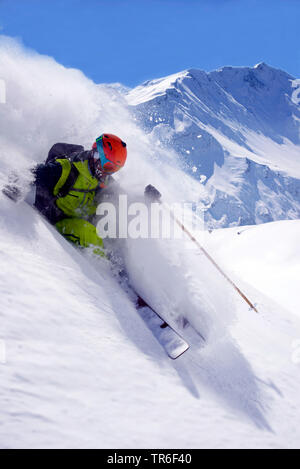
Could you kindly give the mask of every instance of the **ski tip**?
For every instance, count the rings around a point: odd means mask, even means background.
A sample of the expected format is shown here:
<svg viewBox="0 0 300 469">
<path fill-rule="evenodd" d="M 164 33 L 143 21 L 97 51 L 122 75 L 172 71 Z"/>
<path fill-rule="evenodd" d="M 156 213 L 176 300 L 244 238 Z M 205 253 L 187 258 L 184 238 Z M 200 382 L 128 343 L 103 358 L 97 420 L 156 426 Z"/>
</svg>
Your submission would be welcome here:
<svg viewBox="0 0 300 469">
<path fill-rule="evenodd" d="M 187 343 L 184 347 L 179 347 L 176 349 L 175 349 L 170 352 L 168 352 L 168 356 L 173 360 L 175 360 L 181 356 L 187 351 L 188 351 L 190 347 Z"/>
</svg>

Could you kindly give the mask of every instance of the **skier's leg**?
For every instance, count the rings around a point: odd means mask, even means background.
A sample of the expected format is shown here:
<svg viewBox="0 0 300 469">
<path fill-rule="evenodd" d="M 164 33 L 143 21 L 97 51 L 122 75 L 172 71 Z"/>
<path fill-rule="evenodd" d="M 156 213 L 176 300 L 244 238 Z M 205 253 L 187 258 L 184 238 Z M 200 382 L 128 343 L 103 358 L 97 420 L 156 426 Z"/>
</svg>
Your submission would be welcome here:
<svg viewBox="0 0 300 469">
<path fill-rule="evenodd" d="M 74 218 L 65 218 L 57 223 L 55 225 L 59 232 L 67 239 L 83 247 L 95 246 L 94 253 L 99 255 L 105 257 L 104 249 L 103 244 L 103 240 L 98 236 L 96 231 L 96 227 L 87 221 L 82 219 Z"/>
</svg>

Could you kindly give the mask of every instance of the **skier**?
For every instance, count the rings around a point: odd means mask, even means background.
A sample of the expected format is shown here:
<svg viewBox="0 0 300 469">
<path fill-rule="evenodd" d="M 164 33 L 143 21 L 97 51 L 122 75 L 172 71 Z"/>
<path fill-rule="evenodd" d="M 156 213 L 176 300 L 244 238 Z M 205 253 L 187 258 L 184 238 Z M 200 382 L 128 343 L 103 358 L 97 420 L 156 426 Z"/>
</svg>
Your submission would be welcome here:
<svg viewBox="0 0 300 469">
<path fill-rule="evenodd" d="M 46 162 L 38 165 L 32 170 L 34 177 L 34 184 L 36 188 L 36 192 L 34 205 L 57 229 L 65 238 L 83 247 L 93 246 L 96 253 L 104 257 L 103 240 L 98 236 L 95 226 L 91 223 L 93 215 L 95 215 L 101 192 L 114 180 L 111 175 L 123 167 L 126 161 L 127 153 L 126 143 L 114 135 L 105 133 L 96 139 L 91 150 L 85 151 L 84 146 L 64 143 L 56 143 L 50 150 Z M 17 201 L 20 195 L 17 185 L 8 185 L 4 190 L 5 195 Z"/>
<path fill-rule="evenodd" d="M 111 175 L 123 167 L 126 161 L 127 155 L 126 143 L 114 135 L 105 133 L 96 139 L 91 150 L 85 151 L 83 146 L 63 143 L 57 143 L 50 150 L 46 162 L 37 166 L 34 170 L 36 191 L 35 206 L 58 230 L 65 238 L 83 247 L 94 246 L 97 254 L 104 255 L 103 246 L 103 240 L 99 237 L 91 220 L 97 209 L 99 193 L 113 180 Z"/>
<path fill-rule="evenodd" d="M 85 151 L 83 146 L 64 143 L 56 143 L 50 150 L 46 162 L 33 167 L 35 195 L 34 205 L 65 238 L 83 247 L 92 247 L 94 253 L 106 257 L 103 246 L 103 241 L 98 235 L 95 227 L 92 222 L 99 202 L 105 194 L 104 189 L 111 186 L 110 195 L 115 192 L 115 184 L 112 175 L 124 166 L 127 156 L 126 143 L 114 135 L 105 133 L 100 136 L 93 145 L 91 150 Z M 135 294 L 135 305 L 137 309 L 149 328 L 171 359 L 176 359 L 189 349 L 189 345 L 175 329 L 167 322 L 143 299 L 139 295 L 130 284 L 126 271 L 121 264 L 119 272 L 121 283 L 127 292 L 132 291 L 132 300 Z M 15 173 L 11 173 L 8 183 L 2 190 L 6 196 L 16 202 L 24 199 L 25 194 L 21 178 Z M 161 194 L 155 187 L 149 184 L 145 189 L 144 195 L 148 203 L 160 202 Z M 29 203 L 28 193 L 26 199 Z M 113 255 L 110 260 L 114 262 Z"/>
</svg>

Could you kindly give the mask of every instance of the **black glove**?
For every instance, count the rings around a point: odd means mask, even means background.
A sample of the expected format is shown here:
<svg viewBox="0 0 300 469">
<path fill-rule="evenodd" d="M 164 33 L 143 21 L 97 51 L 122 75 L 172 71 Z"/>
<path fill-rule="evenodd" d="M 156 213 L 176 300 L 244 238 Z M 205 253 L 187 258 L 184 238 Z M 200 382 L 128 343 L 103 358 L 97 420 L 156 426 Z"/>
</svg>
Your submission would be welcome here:
<svg viewBox="0 0 300 469">
<path fill-rule="evenodd" d="M 149 184 L 150 185 L 147 185 L 145 189 L 144 194 L 147 200 L 151 202 L 160 202 L 161 196 L 162 196 L 160 192 L 153 186 Z"/>
</svg>

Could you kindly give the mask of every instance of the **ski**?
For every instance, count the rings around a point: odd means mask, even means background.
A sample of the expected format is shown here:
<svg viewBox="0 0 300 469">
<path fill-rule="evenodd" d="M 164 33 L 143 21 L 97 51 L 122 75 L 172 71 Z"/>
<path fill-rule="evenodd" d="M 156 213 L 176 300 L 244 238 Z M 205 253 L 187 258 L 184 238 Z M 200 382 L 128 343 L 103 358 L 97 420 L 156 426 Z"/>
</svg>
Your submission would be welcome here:
<svg viewBox="0 0 300 469">
<path fill-rule="evenodd" d="M 184 354 L 190 347 L 188 343 L 182 338 L 178 332 L 177 332 L 163 319 L 140 297 L 138 297 L 136 305 L 137 310 L 139 314 L 146 324 L 151 331 L 154 336 L 163 348 L 169 357 L 174 360 Z"/>
</svg>

